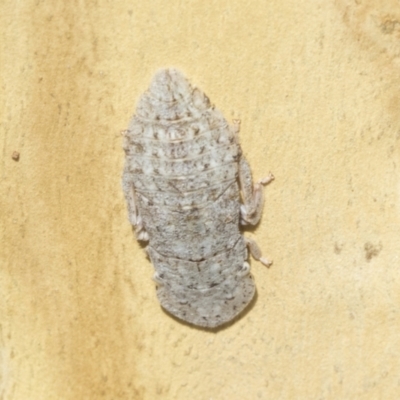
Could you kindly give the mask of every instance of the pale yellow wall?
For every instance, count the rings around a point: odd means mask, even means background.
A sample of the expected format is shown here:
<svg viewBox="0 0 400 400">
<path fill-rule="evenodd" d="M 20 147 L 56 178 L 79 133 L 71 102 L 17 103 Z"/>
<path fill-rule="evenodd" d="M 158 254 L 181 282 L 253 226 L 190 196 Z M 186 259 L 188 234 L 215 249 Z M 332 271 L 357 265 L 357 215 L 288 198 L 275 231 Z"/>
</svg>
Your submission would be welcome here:
<svg viewBox="0 0 400 400">
<path fill-rule="evenodd" d="M 400 395 L 400 9 L 398 0 L 353 0 L 143 1 L 3 1 L 0 5 L 0 120 L 1 143 L 0 185 L 1 243 L 0 264 L 0 399 L 24 400 L 71 399 L 251 399 L 398 399 Z M 178 67 L 211 98 L 228 119 L 242 119 L 241 145 L 258 179 L 271 170 L 277 178 L 268 188 L 263 220 L 254 233 L 265 254 L 275 260 L 270 269 L 251 261 L 259 296 L 252 309 L 234 324 L 214 333 L 183 325 L 161 311 L 155 295 L 151 264 L 131 233 L 119 179 L 124 161 L 120 131 L 125 129 L 140 94 L 146 89 L 155 70 L 167 66 Z M 12 159 L 13 150 L 20 153 L 19 162 Z"/>
</svg>

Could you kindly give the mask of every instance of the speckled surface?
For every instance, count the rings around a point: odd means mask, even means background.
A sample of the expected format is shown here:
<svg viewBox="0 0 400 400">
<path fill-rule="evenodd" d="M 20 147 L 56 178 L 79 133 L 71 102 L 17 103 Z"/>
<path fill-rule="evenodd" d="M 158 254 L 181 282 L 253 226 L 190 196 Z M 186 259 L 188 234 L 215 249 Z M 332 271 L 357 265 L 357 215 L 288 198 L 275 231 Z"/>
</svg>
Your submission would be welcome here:
<svg viewBox="0 0 400 400">
<path fill-rule="evenodd" d="M 355 2 L 346 0 L 306 2 L 295 1 L 191 2 L 128 2 L 2 2 L 0 9 L 1 148 L 0 181 L 0 294 L 0 396 L 8 400 L 77 399 L 348 399 L 390 399 L 399 397 L 400 311 L 399 236 L 400 232 L 399 111 L 399 6 L 396 0 Z M 249 312 L 220 331 L 207 331 L 186 326 L 160 310 L 151 279 L 153 269 L 142 248 L 133 239 L 119 180 L 124 161 L 121 134 L 134 110 L 133 99 L 144 92 L 155 70 L 170 66 L 178 67 L 210 97 L 227 119 L 241 118 L 241 145 L 257 180 L 271 170 L 277 178 L 269 189 L 262 222 L 253 233 L 264 253 L 275 261 L 271 269 L 251 262 L 258 292 Z"/>
</svg>

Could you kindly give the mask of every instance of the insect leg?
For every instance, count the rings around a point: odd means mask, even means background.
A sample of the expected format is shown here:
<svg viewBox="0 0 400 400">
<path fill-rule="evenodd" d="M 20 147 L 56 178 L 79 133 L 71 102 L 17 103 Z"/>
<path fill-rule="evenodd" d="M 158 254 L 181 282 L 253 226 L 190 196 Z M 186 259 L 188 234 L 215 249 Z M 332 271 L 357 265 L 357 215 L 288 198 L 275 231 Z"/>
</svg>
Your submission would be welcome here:
<svg viewBox="0 0 400 400">
<path fill-rule="evenodd" d="M 242 156 L 239 163 L 239 181 L 243 196 L 243 203 L 240 208 L 241 214 L 241 224 L 245 225 L 248 224 L 254 225 L 258 223 L 260 219 L 263 205 L 263 198 L 262 185 L 266 185 L 274 179 L 274 177 L 271 173 L 266 177 L 260 180 L 253 185 L 250 167 L 246 159 Z"/>
<path fill-rule="evenodd" d="M 262 256 L 261 250 L 258 245 L 253 239 L 246 237 L 244 237 L 245 242 L 249 249 L 250 253 L 255 260 L 259 261 L 263 264 L 268 267 L 272 265 L 272 260 L 270 260 Z"/>
<path fill-rule="evenodd" d="M 243 277 L 249 274 L 250 270 L 250 265 L 246 262 L 244 262 L 241 269 L 238 273 L 239 276 L 242 277 Z"/>
<path fill-rule="evenodd" d="M 161 286 L 165 284 L 164 280 L 162 278 L 158 272 L 155 272 L 153 276 L 153 281 L 154 281 L 159 285 Z"/>
<path fill-rule="evenodd" d="M 135 233 L 138 240 L 145 241 L 149 240 L 148 234 L 143 225 L 143 221 L 138 209 L 137 208 L 135 198 L 135 193 L 133 185 L 131 181 L 129 172 L 125 169 L 123 176 L 122 184 L 124 193 L 128 206 L 128 214 L 130 223 L 135 227 Z"/>
</svg>

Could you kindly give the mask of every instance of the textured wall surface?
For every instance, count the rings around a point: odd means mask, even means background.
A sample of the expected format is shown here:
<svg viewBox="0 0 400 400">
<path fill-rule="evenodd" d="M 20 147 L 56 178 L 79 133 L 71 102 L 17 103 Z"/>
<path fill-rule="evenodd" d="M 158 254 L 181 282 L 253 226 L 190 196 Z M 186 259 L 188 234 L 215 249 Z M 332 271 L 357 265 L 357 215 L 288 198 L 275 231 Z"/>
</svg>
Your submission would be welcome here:
<svg viewBox="0 0 400 400">
<path fill-rule="evenodd" d="M 13 1 L 0 2 L 0 359 L 0 399 L 14 400 L 81 399 L 241 399 L 395 399 L 400 392 L 400 7 L 397 0 L 381 0 L 177 1 Z M 275 264 L 269 269 L 252 260 L 252 271 L 259 291 L 250 311 L 220 331 L 199 330 L 176 321 L 161 310 L 155 295 L 152 267 L 129 226 L 120 180 L 124 158 L 120 131 L 126 128 L 139 97 L 159 67 L 176 66 L 204 91 L 228 119 L 242 119 L 241 144 L 257 179 L 271 170 L 277 178 L 267 189 L 263 221 L 252 234 Z M 19 152 L 19 161 L 11 158 L 14 151 Z"/>
</svg>

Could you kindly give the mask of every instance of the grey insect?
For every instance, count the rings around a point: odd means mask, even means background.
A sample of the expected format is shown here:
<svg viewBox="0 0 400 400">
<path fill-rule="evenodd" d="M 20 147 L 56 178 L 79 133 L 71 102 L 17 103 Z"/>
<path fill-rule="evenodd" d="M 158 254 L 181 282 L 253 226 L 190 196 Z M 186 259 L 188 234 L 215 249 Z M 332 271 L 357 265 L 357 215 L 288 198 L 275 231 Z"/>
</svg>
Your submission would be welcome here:
<svg viewBox="0 0 400 400">
<path fill-rule="evenodd" d="M 126 161 L 123 176 L 123 188 L 127 203 L 130 222 L 135 228 L 137 240 L 148 241 L 147 252 L 155 268 L 154 279 L 157 285 L 157 296 L 163 308 L 180 319 L 195 325 L 212 328 L 230 321 L 248 305 L 255 293 L 255 287 L 248 262 L 247 246 L 255 259 L 268 266 L 271 262 L 261 257 L 261 251 L 254 241 L 243 236 L 239 229 L 240 224 L 257 224 L 260 219 L 263 203 L 262 186 L 273 179 L 272 174 L 253 185 L 249 164 L 242 154 L 238 138 L 240 122 L 236 120 L 230 127 L 220 112 L 212 106 L 204 93 L 192 86 L 178 70 L 170 68 L 161 70 L 155 75 L 149 88 L 139 99 L 136 112 L 124 134 L 124 146 Z"/>
</svg>

